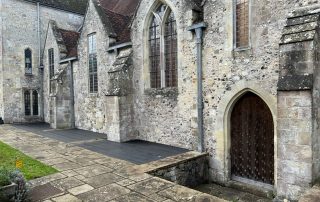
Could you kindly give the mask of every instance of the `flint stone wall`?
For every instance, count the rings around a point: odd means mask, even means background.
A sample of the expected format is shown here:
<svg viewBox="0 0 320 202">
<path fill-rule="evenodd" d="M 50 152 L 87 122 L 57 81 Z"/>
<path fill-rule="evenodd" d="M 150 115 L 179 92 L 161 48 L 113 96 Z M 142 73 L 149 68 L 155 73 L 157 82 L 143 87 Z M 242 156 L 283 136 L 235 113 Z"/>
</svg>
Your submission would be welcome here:
<svg viewBox="0 0 320 202">
<path fill-rule="evenodd" d="M 179 162 L 173 163 L 167 166 L 160 168 L 159 168 L 148 173 L 157 177 L 159 177 L 177 184 L 185 186 L 192 188 L 208 182 L 208 156 L 206 155 L 203 155 L 192 158 Z"/>
<path fill-rule="evenodd" d="M 116 58 L 116 52 L 108 53 L 109 42 L 115 39 L 109 38 L 109 37 L 91 0 L 90 1 L 87 13 L 85 17 L 85 21 L 83 25 L 82 30 L 78 44 L 78 54 L 79 60 L 75 63 L 74 72 L 74 83 L 75 105 L 75 122 L 77 128 L 102 133 L 108 133 L 108 123 L 106 120 L 107 116 L 110 116 L 106 108 L 108 104 L 105 98 L 107 91 L 109 76 L 108 72 Z M 88 34 L 96 33 L 98 78 L 98 93 L 89 93 L 89 78 L 88 71 L 89 73 L 88 60 Z"/>
</svg>

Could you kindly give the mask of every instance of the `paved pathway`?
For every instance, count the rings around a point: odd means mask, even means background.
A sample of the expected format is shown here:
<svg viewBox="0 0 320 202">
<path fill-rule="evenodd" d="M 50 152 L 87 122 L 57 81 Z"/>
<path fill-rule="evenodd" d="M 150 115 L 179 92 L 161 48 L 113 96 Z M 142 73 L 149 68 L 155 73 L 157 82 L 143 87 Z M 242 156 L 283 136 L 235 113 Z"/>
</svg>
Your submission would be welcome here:
<svg viewBox="0 0 320 202">
<path fill-rule="evenodd" d="M 38 200 L 48 202 L 79 202 L 77 201 L 100 202 L 108 201 L 117 202 L 169 202 L 176 201 L 207 202 L 224 201 L 215 197 L 181 186 L 150 175 L 145 173 L 159 166 L 162 162 L 167 163 L 171 161 L 183 160 L 190 157 L 200 155 L 196 152 L 190 152 L 176 156 L 167 158 L 161 161 L 157 161 L 141 165 L 136 165 L 130 162 L 114 158 L 85 149 L 76 145 L 65 143 L 8 125 L 2 125 L 0 128 L 0 140 L 16 148 L 30 156 L 37 159 L 58 169 L 59 173 L 31 181 L 30 184 L 37 193 L 42 193 L 40 196 L 34 193 L 34 201 Z M 47 199 L 40 199 L 46 195 Z"/>
</svg>

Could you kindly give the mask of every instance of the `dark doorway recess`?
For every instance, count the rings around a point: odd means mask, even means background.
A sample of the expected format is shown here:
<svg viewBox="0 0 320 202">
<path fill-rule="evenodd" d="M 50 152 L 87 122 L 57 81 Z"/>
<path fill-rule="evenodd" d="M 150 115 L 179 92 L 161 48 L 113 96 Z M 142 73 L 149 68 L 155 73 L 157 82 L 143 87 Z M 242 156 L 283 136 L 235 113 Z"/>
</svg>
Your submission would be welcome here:
<svg viewBox="0 0 320 202">
<path fill-rule="evenodd" d="M 233 176 L 252 180 L 268 184 L 274 184 L 274 125 L 271 111 L 265 102 L 260 97 L 253 93 L 249 92 L 241 97 L 234 106 L 231 116 L 231 171 Z"/>
</svg>

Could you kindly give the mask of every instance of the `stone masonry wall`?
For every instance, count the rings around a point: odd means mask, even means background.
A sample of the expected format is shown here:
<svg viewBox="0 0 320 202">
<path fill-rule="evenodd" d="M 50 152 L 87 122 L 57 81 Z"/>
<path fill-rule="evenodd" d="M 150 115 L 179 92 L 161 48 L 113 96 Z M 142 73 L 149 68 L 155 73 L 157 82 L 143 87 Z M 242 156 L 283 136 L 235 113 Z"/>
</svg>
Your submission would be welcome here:
<svg viewBox="0 0 320 202">
<path fill-rule="evenodd" d="M 312 104 L 311 91 L 282 91 L 278 92 L 278 142 L 279 146 L 278 157 L 278 162 L 277 174 L 278 182 L 277 187 L 278 195 L 286 197 L 290 199 L 297 199 L 299 195 L 303 193 L 306 188 L 310 187 L 312 179 Z"/>
<path fill-rule="evenodd" d="M 3 83 L 3 35 L 2 30 L 3 22 L 2 18 L 3 19 L 2 15 L 3 11 L 3 5 L 2 1 L 4 0 L 0 0 L 0 117 L 3 117 L 4 110 L 3 103 L 3 87 L 2 89 Z"/>
<path fill-rule="evenodd" d="M 72 109 L 73 105 L 72 104 L 72 100 L 70 88 L 70 85 L 72 81 L 70 80 L 71 76 L 71 65 L 73 64 L 65 63 L 60 65 L 60 68 L 64 70 L 63 71 L 55 82 L 53 82 L 57 89 L 55 104 L 53 107 L 57 112 L 56 111 L 56 116 L 55 121 L 56 127 L 54 128 L 65 129 L 69 129 L 73 127 L 72 118 L 73 120 Z"/>
<path fill-rule="evenodd" d="M 204 6 L 204 20 L 208 25 L 204 35 L 203 52 L 204 117 L 206 151 L 210 153 L 210 174 L 211 180 L 225 182 L 231 178 L 229 159 L 230 140 L 228 134 L 228 119 L 234 102 L 246 91 L 252 91 L 261 97 L 268 105 L 273 115 L 275 131 L 277 127 L 277 84 L 279 73 L 279 44 L 288 14 L 301 6 L 316 5 L 319 1 L 307 1 L 303 0 L 291 1 L 268 1 L 262 0 L 250 1 L 250 45 L 248 49 L 238 50 L 234 48 L 234 22 L 233 18 L 234 9 L 232 1 L 218 0 L 207 0 Z M 148 12 L 152 6 L 154 1 L 142 1 L 143 6 L 138 11 L 137 17 L 133 24 L 132 38 L 133 42 L 134 79 L 135 93 L 134 101 L 135 105 L 135 124 L 137 137 L 151 141 L 195 149 L 197 144 L 196 91 L 195 43 L 193 37 L 186 29 L 192 20 L 192 11 L 183 3 L 178 4 L 173 0 L 166 1 L 173 11 L 177 19 L 178 33 L 178 89 L 149 90 L 148 81 L 147 51 L 148 49 L 147 42 L 143 39 L 147 38 L 146 29 L 146 20 L 148 16 Z M 277 141 L 275 141 L 275 153 L 276 159 L 280 154 L 277 147 Z M 281 166 L 275 163 L 275 170 Z"/>
<path fill-rule="evenodd" d="M 186 160 L 181 162 L 174 163 L 164 167 L 160 168 L 158 168 L 148 173 L 157 177 L 159 177 L 177 184 L 189 187 L 195 187 L 208 182 L 208 157 L 207 155 L 203 155 L 203 156 Z"/>
<path fill-rule="evenodd" d="M 228 135 L 227 118 L 232 109 L 233 102 L 245 91 L 252 91 L 260 96 L 268 105 L 274 117 L 276 129 L 277 108 L 276 107 L 277 84 L 279 71 L 279 44 L 282 33 L 288 14 L 297 8 L 307 5 L 317 4 L 319 1 L 268 1 L 262 0 L 250 1 L 250 48 L 242 50 L 234 49 L 234 34 L 233 30 L 234 24 L 233 16 L 234 10 L 232 1 L 216 0 L 207 0 L 204 9 L 204 20 L 208 23 L 208 27 L 205 32 L 204 45 L 204 71 L 204 117 L 206 150 L 212 157 L 210 163 L 210 175 L 213 181 L 217 181 L 224 182 L 230 178 L 229 156 L 230 140 Z"/>
<path fill-rule="evenodd" d="M 319 37 L 316 33 L 318 29 L 319 13 L 313 11 L 319 10 L 319 5 L 316 7 L 306 7 L 299 9 L 291 14 L 287 21 L 287 25 L 284 29 L 280 47 L 280 70 L 278 86 L 278 156 L 277 179 L 277 189 L 279 197 L 285 197 L 293 200 L 298 198 L 306 189 L 310 187 L 319 174 L 318 149 L 319 151 L 318 138 L 318 116 L 319 96 L 318 49 L 318 45 Z"/>
<path fill-rule="evenodd" d="M 133 100 L 135 117 L 134 118 L 135 136 L 140 139 L 192 149 L 197 149 L 196 117 L 197 113 L 196 108 L 196 67 L 195 60 L 196 54 L 194 38 L 191 32 L 186 31 L 187 27 L 193 25 L 194 15 L 190 1 L 185 1 L 171 0 L 165 1 L 172 10 L 175 16 L 177 22 L 178 42 L 178 88 L 151 89 L 149 82 L 149 67 L 147 63 L 148 59 L 147 51 L 148 47 L 147 43 L 148 29 L 150 17 L 152 11 L 158 1 L 148 0 L 142 0 L 141 5 L 137 12 L 137 15 L 132 26 L 133 58 L 134 72 L 133 78 L 134 94 Z"/>
<path fill-rule="evenodd" d="M 315 58 L 314 65 L 315 63 L 314 74 L 314 88 L 312 93 L 313 101 L 313 135 L 312 139 L 313 165 L 312 169 L 313 175 L 313 183 L 320 180 L 320 127 L 320 67 L 319 69 L 320 61 L 320 27 L 318 27 L 317 33 L 315 41 Z"/>
<path fill-rule="evenodd" d="M 58 46 L 55 37 L 54 37 L 51 25 L 49 25 L 46 40 L 45 48 L 43 54 L 43 63 L 44 67 L 43 72 L 43 83 L 44 95 L 43 93 L 44 99 L 43 98 L 44 106 L 44 121 L 48 123 L 50 123 L 50 114 L 52 114 L 54 109 L 50 107 L 50 101 L 54 99 L 53 98 L 49 96 L 54 93 L 50 93 L 50 86 L 49 69 L 49 65 L 48 50 L 52 48 L 53 48 L 54 52 L 54 68 L 56 72 L 60 67 L 59 61 L 60 61 L 59 47 Z"/>
<path fill-rule="evenodd" d="M 4 113 L 4 118 L 6 123 L 17 122 L 25 122 L 23 103 L 23 89 L 40 89 L 38 66 L 39 68 L 37 28 L 37 9 L 36 4 L 18 0 L 7 0 L 2 2 L 3 9 L 1 13 L 3 20 L 2 32 L 3 42 L 3 74 L 5 78 L 2 85 L 5 90 L 3 95 Z M 49 20 L 54 19 L 62 28 L 75 30 L 79 28 L 82 22 L 83 17 L 78 15 L 45 7 L 40 7 L 41 17 L 41 46 L 43 47 Z M 24 49 L 29 47 L 32 51 L 33 76 L 25 76 L 24 65 Z"/>
<path fill-rule="evenodd" d="M 116 53 L 108 53 L 107 50 L 109 46 L 109 39 L 105 29 L 98 15 L 92 2 L 90 1 L 88 10 L 78 44 L 78 50 L 79 60 L 76 65 L 75 63 L 74 72 L 75 111 L 76 127 L 81 129 L 104 133 L 107 133 L 106 112 L 105 93 L 106 93 L 108 84 L 107 83 L 109 79 L 108 70 L 112 65 L 115 60 Z M 92 33 L 96 33 L 97 49 L 98 75 L 98 93 L 93 94 L 89 93 L 88 58 L 88 43 L 87 36 Z"/>
</svg>

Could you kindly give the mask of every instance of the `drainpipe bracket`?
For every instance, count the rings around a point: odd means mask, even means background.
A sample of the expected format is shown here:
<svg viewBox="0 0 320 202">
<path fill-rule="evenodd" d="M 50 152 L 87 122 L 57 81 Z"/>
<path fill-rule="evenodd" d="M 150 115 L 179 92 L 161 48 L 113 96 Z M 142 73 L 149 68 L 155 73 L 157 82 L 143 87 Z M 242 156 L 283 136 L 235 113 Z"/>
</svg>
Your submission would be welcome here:
<svg viewBox="0 0 320 202">
<path fill-rule="evenodd" d="M 207 24 L 204 22 L 199 22 L 201 23 L 197 23 L 193 25 L 188 27 L 187 30 L 190 31 L 194 31 L 198 29 L 203 29 L 207 28 Z"/>
</svg>

